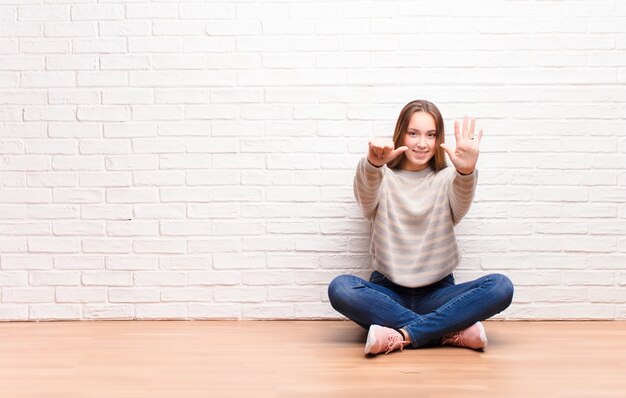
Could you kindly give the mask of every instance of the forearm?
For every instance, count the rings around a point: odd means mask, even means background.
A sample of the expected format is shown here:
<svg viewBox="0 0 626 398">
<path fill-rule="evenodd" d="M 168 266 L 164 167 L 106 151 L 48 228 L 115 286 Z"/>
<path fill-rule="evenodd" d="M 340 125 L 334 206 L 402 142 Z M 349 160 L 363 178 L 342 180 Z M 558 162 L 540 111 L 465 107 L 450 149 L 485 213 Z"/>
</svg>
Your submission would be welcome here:
<svg viewBox="0 0 626 398">
<path fill-rule="evenodd" d="M 470 174 L 464 175 L 457 170 L 454 170 L 449 189 L 449 193 L 450 205 L 453 217 L 454 224 L 456 224 L 466 215 L 469 210 L 475 194 L 478 170 L 473 170 Z"/>
<path fill-rule="evenodd" d="M 365 216 L 369 219 L 378 205 L 379 194 L 384 172 L 383 167 L 377 167 L 368 162 L 367 158 L 363 157 L 358 163 L 353 185 L 354 195 Z"/>
</svg>

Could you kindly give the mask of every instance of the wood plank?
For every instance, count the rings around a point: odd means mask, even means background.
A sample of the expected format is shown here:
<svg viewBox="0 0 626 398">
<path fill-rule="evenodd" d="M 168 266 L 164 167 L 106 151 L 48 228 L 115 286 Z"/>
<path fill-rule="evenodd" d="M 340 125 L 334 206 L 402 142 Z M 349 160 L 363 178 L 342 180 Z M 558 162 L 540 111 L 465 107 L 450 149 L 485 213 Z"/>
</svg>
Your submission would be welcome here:
<svg viewBox="0 0 626 398">
<path fill-rule="evenodd" d="M 356 397 L 409 395 L 423 397 L 505 396 L 510 397 L 623 397 L 626 389 L 626 322 L 613 321 L 565 322 L 485 322 L 490 344 L 484 352 L 448 347 L 411 350 L 368 358 L 363 355 L 365 332 L 353 323 L 345 321 L 99 321 L 95 322 L 48 322 L 0 323 L 0 397 L 134 397 Z"/>
</svg>

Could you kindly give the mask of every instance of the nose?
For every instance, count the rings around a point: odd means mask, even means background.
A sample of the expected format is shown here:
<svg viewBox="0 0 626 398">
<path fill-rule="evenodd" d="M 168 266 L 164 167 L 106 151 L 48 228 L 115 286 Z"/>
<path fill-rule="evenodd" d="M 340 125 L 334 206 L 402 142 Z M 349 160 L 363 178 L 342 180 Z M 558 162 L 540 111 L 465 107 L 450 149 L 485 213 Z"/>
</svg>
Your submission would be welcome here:
<svg viewBox="0 0 626 398">
<path fill-rule="evenodd" d="M 425 137 L 421 136 L 419 138 L 418 136 L 417 145 L 418 147 L 423 148 L 426 146 L 426 141 Z"/>
</svg>

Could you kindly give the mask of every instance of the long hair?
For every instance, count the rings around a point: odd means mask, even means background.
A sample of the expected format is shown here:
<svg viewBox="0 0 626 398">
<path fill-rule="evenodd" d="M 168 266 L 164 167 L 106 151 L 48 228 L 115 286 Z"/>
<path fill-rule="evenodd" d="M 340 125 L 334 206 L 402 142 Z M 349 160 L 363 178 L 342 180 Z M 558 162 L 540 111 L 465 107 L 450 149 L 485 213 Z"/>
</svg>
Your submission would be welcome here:
<svg viewBox="0 0 626 398">
<path fill-rule="evenodd" d="M 404 136 L 408 130 L 408 126 L 412 115 L 416 112 L 425 112 L 431 115 L 435 121 L 436 131 L 435 155 L 429 160 L 430 167 L 436 172 L 440 171 L 448 166 L 445 156 L 445 151 L 440 146 L 445 140 L 444 124 L 442 115 L 437 107 L 431 102 L 424 100 L 414 100 L 405 105 L 398 117 L 394 132 L 393 141 L 396 148 L 402 146 Z M 394 169 L 400 168 L 407 159 L 404 153 L 399 156 L 387 164 L 387 167 Z"/>
</svg>

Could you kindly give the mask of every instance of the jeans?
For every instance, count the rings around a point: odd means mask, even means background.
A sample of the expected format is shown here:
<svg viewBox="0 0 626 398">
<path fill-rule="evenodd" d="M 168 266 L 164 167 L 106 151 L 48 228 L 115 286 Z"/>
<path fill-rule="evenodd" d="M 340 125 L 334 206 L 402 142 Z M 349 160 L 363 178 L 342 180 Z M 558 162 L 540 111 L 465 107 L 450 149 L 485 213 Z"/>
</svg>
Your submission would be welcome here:
<svg viewBox="0 0 626 398">
<path fill-rule="evenodd" d="M 486 319 L 504 310 L 511 304 L 514 288 L 509 278 L 500 274 L 490 274 L 466 283 L 455 284 L 452 273 L 439 281 L 427 286 L 416 288 L 409 288 L 397 285 L 375 270 L 368 281 L 352 275 L 340 275 L 331 282 L 328 288 L 330 302 L 334 309 L 366 329 L 375 324 L 396 329 L 404 329 L 410 336 L 413 348 L 440 344 L 441 336 L 467 328 L 476 322 Z"/>
</svg>

